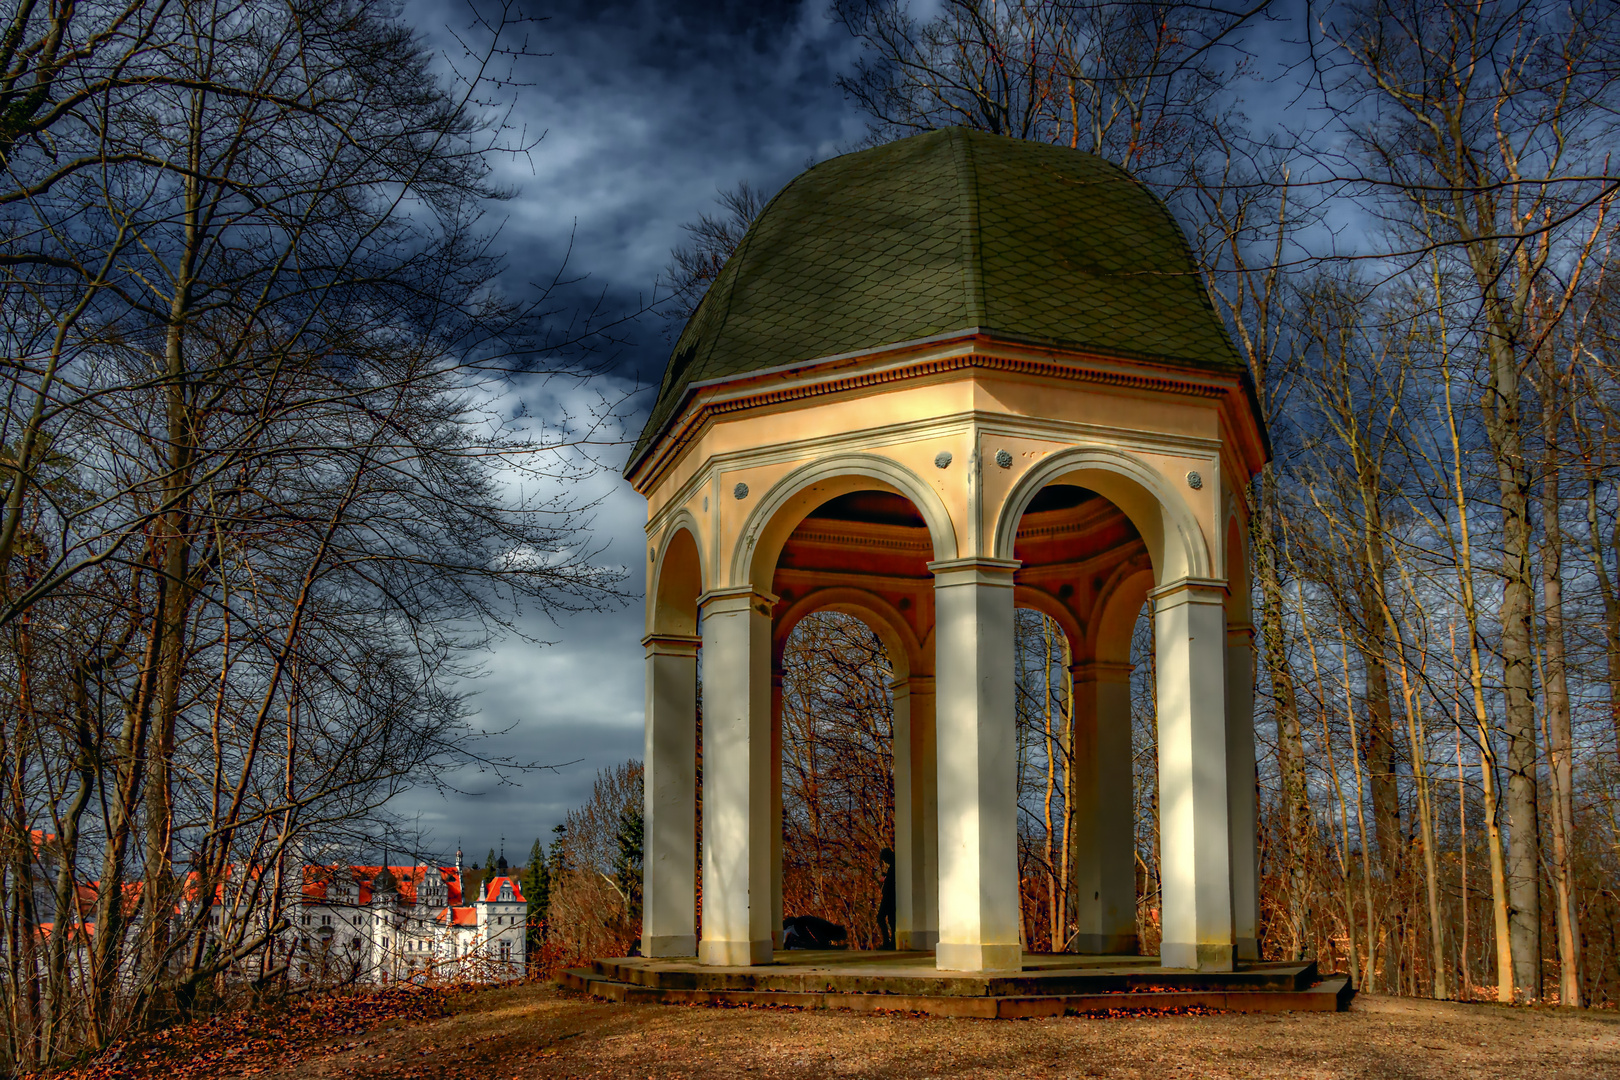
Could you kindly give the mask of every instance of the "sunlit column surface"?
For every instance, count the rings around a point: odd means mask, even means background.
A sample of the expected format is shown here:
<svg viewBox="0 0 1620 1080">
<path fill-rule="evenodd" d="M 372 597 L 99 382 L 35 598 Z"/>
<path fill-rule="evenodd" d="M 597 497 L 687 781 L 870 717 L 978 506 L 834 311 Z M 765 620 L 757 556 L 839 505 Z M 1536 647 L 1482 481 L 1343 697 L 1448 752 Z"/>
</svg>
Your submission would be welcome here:
<svg viewBox="0 0 1620 1080">
<path fill-rule="evenodd" d="M 971 559 L 929 563 L 935 578 L 936 749 L 938 785 L 939 929 L 935 964 L 942 970 L 1017 971 L 1022 963 L 1017 856 L 1016 753 L 1014 709 L 1014 560 Z"/>
<path fill-rule="evenodd" d="M 772 819 L 770 614 L 773 600 L 747 588 L 714 590 L 702 596 L 704 771 L 702 936 L 697 953 L 702 964 L 741 965 L 769 963 L 772 956 L 772 880 L 770 828 Z"/>
<path fill-rule="evenodd" d="M 1162 888 L 1162 966 L 1210 971 L 1232 971 L 1235 957 L 1228 791 L 1226 708 L 1226 645 L 1224 585 L 1185 579 L 1154 590 L 1160 789 L 1160 853 Z"/>
</svg>

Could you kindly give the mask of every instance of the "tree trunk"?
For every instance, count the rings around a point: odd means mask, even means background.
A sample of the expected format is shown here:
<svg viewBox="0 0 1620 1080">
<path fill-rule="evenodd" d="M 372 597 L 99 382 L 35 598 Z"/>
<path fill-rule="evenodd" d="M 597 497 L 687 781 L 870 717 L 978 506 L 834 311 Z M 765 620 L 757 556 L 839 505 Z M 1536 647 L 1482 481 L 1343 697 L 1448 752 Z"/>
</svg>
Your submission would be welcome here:
<svg viewBox="0 0 1620 1080">
<path fill-rule="evenodd" d="M 1566 639 L 1562 597 L 1562 564 L 1563 546 L 1558 445 L 1560 386 L 1559 374 L 1544 349 L 1543 362 L 1544 459 L 1542 473 L 1542 585 L 1545 650 L 1544 681 L 1546 704 L 1544 712 L 1551 778 L 1553 859 L 1551 867 L 1556 905 L 1557 944 L 1560 964 L 1560 1004 L 1578 1008 L 1582 1003 L 1580 928 L 1576 908 L 1572 859 L 1574 814 L 1571 722 L 1566 663 Z"/>
<path fill-rule="evenodd" d="M 1260 509 L 1254 534 L 1260 577 L 1262 616 L 1260 629 L 1276 720 L 1278 756 L 1287 849 L 1288 897 L 1290 928 L 1296 947 L 1294 960 L 1303 959 L 1304 944 L 1310 939 L 1308 860 L 1311 817 L 1305 771 L 1305 755 L 1296 691 L 1286 650 L 1284 608 L 1278 550 L 1282 524 L 1277 502 L 1275 465 L 1267 463 L 1260 476 Z"/>
<path fill-rule="evenodd" d="M 1540 1000 L 1541 992 L 1540 852 L 1536 723 L 1533 692 L 1533 638 L 1534 594 L 1532 560 L 1532 527 L 1529 515 L 1530 480 L 1526 464 L 1520 410 L 1518 351 L 1497 323 L 1488 342 L 1490 378 L 1485 401 L 1486 429 L 1495 460 L 1502 519 L 1502 563 L 1503 589 L 1499 616 L 1505 704 L 1503 729 L 1508 739 L 1506 808 L 1509 824 L 1507 878 L 1514 986 L 1526 1001 Z"/>
</svg>

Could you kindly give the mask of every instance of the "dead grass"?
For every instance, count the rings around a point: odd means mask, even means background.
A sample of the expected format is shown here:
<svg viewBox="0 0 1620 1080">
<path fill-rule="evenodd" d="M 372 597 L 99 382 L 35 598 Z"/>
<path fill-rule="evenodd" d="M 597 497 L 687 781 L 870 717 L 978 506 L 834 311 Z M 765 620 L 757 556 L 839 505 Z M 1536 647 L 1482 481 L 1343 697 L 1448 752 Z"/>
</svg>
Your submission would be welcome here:
<svg viewBox="0 0 1620 1080">
<path fill-rule="evenodd" d="M 431 1077 L 521 1080 L 556 1077 L 672 1078 L 689 1077 L 1193 1077 L 1308 1080 L 1458 1077 L 1573 1080 L 1620 1077 L 1620 1015 L 1363 996 L 1344 1014 L 1219 1015 L 993 1021 L 778 1010 L 610 1004 L 538 984 L 469 993 L 452 1002 L 454 1013 L 303 1050 L 303 1061 L 256 1075 L 281 1078 Z"/>
</svg>

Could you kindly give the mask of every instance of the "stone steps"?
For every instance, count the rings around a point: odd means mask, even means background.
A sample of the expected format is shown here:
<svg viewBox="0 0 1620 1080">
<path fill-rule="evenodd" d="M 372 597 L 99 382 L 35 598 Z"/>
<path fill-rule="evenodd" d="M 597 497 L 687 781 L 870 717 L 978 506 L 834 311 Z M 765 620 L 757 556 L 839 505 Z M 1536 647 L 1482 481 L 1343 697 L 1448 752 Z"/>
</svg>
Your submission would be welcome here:
<svg viewBox="0 0 1620 1080">
<path fill-rule="evenodd" d="M 630 1003 L 727 1004 L 877 1012 L 895 1011 L 947 1016 L 1006 1019 L 1126 1011 L 1169 1010 L 1197 1007 L 1243 1012 L 1344 1011 L 1355 994 L 1346 975 L 1318 978 L 1315 965 L 1259 965 L 1247 971 L 1219 974 L 1163 971 L 1155 966 L 1129 972 L 1110 970 L 1078 974 L 1070 970 L 992 978 L 953 976 L 934 978 L 899 974 L 741 969 L 699 971 L 609 960 L 562 973 L 563 986 L 607 1000 Z"/>
</svg>

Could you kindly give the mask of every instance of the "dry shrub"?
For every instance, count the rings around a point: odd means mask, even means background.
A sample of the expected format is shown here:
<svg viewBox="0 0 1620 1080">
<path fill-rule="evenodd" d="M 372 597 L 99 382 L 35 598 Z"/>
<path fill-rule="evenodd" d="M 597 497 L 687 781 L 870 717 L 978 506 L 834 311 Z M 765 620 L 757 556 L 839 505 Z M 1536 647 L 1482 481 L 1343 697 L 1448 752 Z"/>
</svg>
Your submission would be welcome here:
<svg viewBox="0 0 1620 1080">
<path fill-rule="evenodd" d="M 568 814 L 552 852 L 551 883 L 546 936 L 537 964 L 543 969 L 568 966 L 595 957 L 628 955 L 640 939 L 640 826 L 643 802 L 643 769 L 640 762 L 632 760 L 599 772 L 588 802 Z"/>
</svg>

